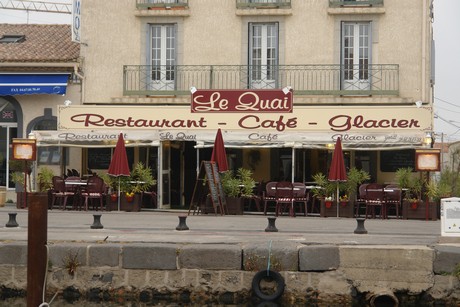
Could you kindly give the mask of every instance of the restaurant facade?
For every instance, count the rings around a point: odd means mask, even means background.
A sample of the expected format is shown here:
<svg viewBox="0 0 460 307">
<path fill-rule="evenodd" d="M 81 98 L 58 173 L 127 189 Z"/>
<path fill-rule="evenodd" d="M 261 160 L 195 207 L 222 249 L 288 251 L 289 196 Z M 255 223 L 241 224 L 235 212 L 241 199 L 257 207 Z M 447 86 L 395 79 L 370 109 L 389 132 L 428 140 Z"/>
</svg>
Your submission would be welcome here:
<svg viewBox="0 0 460 307">
<path fill-rule="evenodd" d="M 62 168 L 75 168 L 85 173 L 87 169 L 98 172 L 106 172 L 119 132 L 124 134 L 130 166 L 139 161 L 151 167 L 157 182 L 159 208 L 188 208 L 201 160 L 210 160 L 213 142 L 218 128 L 222 130 L 230 169 L 250 168 L 258 182 L 284 179 L 309 182 L 316 172 L 327 173 L 335 140 L 341 136 L 347 167 L 357 167 L 370 172 L 373 182 L 393 182 L 396 168 L 414 165 L 415 149 L 430 147 L 432 143 L 433 119 L 432 99 L 434 82 L 432 24 L 433 8 L 430 0 L 409 0 L 404 2 L 388 0 L 354 1 L 250 0 L 188 0 L 168 1 L 122 0 L 115 3 L 100 1 L 81 2 L 80 67 L 83 76 L 80 101 L 57 106 L 57 130 L 32 130 L 40 148 L 56 147 L 72 149 Z"/>
</svg>

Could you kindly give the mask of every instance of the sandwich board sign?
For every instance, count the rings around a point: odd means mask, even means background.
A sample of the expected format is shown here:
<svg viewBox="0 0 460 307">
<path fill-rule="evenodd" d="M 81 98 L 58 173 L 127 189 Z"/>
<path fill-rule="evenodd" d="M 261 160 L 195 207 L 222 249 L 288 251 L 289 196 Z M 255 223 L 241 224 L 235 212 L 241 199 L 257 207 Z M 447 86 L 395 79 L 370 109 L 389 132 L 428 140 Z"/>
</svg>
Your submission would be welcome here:
<svg viewBox="0 0 460 307">
<path fill-rule="evenodd" d="M 453 198 L 447 198 L 441 199 L 441 235 L 443 236 L 460 237 L 460 198 L 455 197 Z"/>
</svg>

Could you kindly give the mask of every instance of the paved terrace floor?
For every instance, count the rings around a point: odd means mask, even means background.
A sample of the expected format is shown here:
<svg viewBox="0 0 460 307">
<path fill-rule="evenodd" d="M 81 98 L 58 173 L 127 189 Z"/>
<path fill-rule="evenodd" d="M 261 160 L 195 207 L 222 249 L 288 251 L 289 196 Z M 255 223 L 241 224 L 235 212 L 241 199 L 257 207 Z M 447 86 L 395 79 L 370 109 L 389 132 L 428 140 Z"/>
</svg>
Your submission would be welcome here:
<svg viewBox="0 0 460 307">
<path fill-rule="evenodd" d="M 248 214 L 236 216 L 194 215 L 187 216 L 186 223 L 190 230 L 180 231 L 176 230 L 180 215 L 187 215 L 187 211 L 151 211 L 131 212 L 65 211 L 53 209 L 48 211 L 48 242 L 97 242 L 103 240 L 110 242 L 133 243 L 137 242 L 166 243 L 225 243 L 229 244 L 278 241 L 288 241 L 306 244 L 370 245 L 433 245 L 440 242 L 441 228 L 440 221 L 388 219 L 389 220 L 373 219 L 366 220 L 364 225 L 369 234 L 353 234 L 358 225 L 355 218 L 323 218 L 316 216 L 298 216 L 294 218 L 287 216 L 277 217 L 275 224 L 279 232 L 264 232 L 268 225 L 268 217 L 260 214 Z M 15 204 L 8 204 L 0 209 L 0 242 L 27 241 L 27 231 L 28 211 L 24 209 L 16 209 Z M 9 213 L 17 212 L 16 220 L 20 227 L 4 227 L 9 220 Z M 102 229 L 90 229 L 94 221 L 93 214 L 102 214 L 101 219 Z"/>
</svg>

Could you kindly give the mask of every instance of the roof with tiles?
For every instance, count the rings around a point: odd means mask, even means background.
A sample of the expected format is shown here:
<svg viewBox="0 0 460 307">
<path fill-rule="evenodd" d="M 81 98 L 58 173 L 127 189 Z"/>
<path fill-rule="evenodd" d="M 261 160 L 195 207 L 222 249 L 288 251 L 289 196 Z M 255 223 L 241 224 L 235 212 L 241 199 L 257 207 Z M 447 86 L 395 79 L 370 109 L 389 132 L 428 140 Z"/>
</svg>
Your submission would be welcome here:
<svg viewBox="0 0 460 307">
<path fill-rule="evenodd" d="M 0 24 L 0 37 L 7 35 L 25 35 L 25 41 L 14 43 L 0 43 L 0 63 L 13 62 L 26 62 L 49 63 L 72 62 L 76 62 L 79 56 L 80 50 L 79 44 L 71 41 L 71 25 L 59 25 L 55 24 L 51 25 L 39 24 Z"/>
</svg>

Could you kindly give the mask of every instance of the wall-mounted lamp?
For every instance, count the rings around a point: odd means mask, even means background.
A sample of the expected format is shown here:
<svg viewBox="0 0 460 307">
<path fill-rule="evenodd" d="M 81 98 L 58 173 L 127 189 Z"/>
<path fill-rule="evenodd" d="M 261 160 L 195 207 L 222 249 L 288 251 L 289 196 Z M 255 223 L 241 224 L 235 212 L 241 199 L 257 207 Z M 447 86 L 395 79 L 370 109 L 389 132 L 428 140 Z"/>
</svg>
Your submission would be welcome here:
<svg viewBox="0 0 460 307">
<path fill-rule="evenodd" d="M 433 136 L 432 132 L 426 132 L 425 135 L 423 142 L 426 147 L 431 147 L 431 146 L 433 142 Z"/>
<path fill-rule="evenodd" d="M 28 135 L 28 139 L 36 139 L 35 134 L 32 132 L 31 131 Z"/>
<path fill-rule="evenodd" d="M 65 106 L 68 106 L 72 104 L 72 101 L 70 100 L 65 100 L 64 103 Z"/>
<path fill-rule="evenodd" d="M 327 143 L 329 144 L 326 144 L 327 149 L 330 150 L 334 149 L 335 145 L 336 144 L 331 143 Z"/>
<path fill-rule="evenodd" d="M 190 91 L 193 95 L 197 90 L 196 87 L 192 86 L 191 88 L 190 86 Z"/>
<path fill-rule="evenodd" d="M 422 106 L 423 102 L 419 100 L 420 101 L 416 101 L 415 104 L 417 108 L 420 108 Z"/>
<path fill-rule="evenodd" d="M 290 91 L 292 88 L 291 86 L 287 86 L 282 89 L 282 90 L 285 95 L 287 95 Z"/>
</svg>

